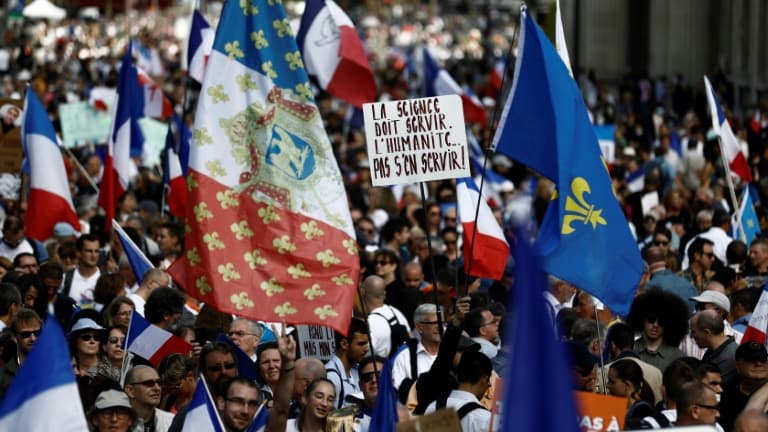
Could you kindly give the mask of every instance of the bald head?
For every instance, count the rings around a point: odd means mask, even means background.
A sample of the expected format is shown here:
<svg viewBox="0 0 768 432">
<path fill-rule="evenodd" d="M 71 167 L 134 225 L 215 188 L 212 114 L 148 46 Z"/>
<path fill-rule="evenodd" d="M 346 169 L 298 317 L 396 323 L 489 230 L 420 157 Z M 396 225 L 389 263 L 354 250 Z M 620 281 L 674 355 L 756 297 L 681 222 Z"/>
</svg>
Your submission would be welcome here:
<svg viewBox="0 0 768 432">
<path fill-rule="evenodd" d="M 295 378 L 292 398 L 295 400 L 301 400 L 301 396 L 305 393 L 306 388 L 308 384 L 317 379 L 326 377 L 326 372 L 324 364 L 319 360 L 315 358 L 308 358 L 304 357 L 295 361 Z"/>
<path fill-rule="evenodd" d="M 723 333 L 725 329 L 722 317 L 714 310 L 704 310 L 695 314 L 691 322 L 691 323 L 698 331 L 709 330 L 714 334 L 718 335 Z"/>
<path fill-rule="evenodd" d="M 711 280 L 706 283 L 704 290 L 708 290 L 715 291 L 719 292 L 723 294 L 726 294 L 725 286 L 720 282 L 718 281 Z"/>
<path fill-rule="evenodd" d="M 371 308 L 375 305 L 377 307 L 384 304 L 386 293 L 386 284 L 383 278 L 373 275 L 368 277 L 363 281 L 362 286 L 366 303 L 368 303 Z"/>
<path fill-rule="evenodd" d="M 419 263 L 415 262 L 411 262 L 406 264 L 403 271 L 403 280 L 407 288 L 412 289 L 418 290 L 424 279 L 422 267 Z"/>
<path fill-rule="evenodd" d="M 647 248 L 642 252 L 642 256 L 645 261 L 650 265 L 657 263 L 661 263 L 665 262 L 665 255 L 664 251 L 660 248 L 656 246 L 652 246 Z"/>
<path fill-rule="evenodd" d="M 733 432 L 762 432 L 768 430 L 768 416 L 759 410 L 755 409 L 746 409 L 735 419 Z"/>
</svg>

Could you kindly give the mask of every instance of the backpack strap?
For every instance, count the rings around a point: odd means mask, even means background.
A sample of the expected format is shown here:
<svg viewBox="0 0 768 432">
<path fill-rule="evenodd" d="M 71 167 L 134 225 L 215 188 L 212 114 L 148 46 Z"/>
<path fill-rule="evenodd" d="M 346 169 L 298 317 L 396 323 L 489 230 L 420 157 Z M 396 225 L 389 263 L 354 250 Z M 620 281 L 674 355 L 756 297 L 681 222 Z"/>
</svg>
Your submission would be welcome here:
<svg viewBox="0 0 768 432">
<path fill-rule="evenodd" d="M 417 347 L 418 341 L 415 339 L 409 339 L 407 342 L 409 352 L 411 372 L 411 377 L 414 383 L 418 378 L 417 352 Z"/>
<path fill-rule="evenodd" d="M 445 408 L 447 404 L 447 398 L 439 398 L 435 400 L 436 407 L 435 405 L 435 410 L 439 410 Z"/>
<path fill-rule="evenodd" d="M 344 381 L 343 377 L 340 372 L 337 369 L 333 368 L 328 368 L 327 367 L 326 372 L 332 372 L 338 375 L 339 376 L 340 384 L 339 400 L 337 408 L 339 409 L 342 408 L 344 401 L 345 396 L 344 387 Z"/>
<path fill-rule="evenodd" d="M 484 406 L 476 402 L 468 402 L 456 411 L 460 421 L 468 414 L 473 411 L 477 409 L 486 409 Z"/>
<path fill-rule="evenodd" d="M 64 280 L 62 292 L 64 295 L 69 296 L 74 276 L 74 274 L 75 268 L 64 273 Z"/>
</svg>

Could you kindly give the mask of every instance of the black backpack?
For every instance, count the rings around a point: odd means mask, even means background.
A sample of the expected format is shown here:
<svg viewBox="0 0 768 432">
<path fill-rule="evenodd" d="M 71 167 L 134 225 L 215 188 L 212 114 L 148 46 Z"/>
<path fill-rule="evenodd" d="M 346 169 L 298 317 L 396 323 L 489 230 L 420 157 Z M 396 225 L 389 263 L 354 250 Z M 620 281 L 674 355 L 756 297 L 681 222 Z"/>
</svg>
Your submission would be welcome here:
<svg viewBox="0 0 768 432">
<path fill-rule="evenodd" d="M 457 414 L 460 421 L 468 414 L 473 411 L 477 409 L 482 409 L 487 410 L 484 406 L 476 402 L 468 402 L 463 405 L 457 410 Z M 442 409 L 446 407 L 447 403 L 447 398 L 442 398 L 437 400 L 436 401 L 436 410 Z"/>
<path fill-rule="evenodd" d="M 390 340 L 390 358 L 393 358 L 402 344 L 408 341 L 410 337 L 407 327 L 399 322 L 397 316 L 390 306 L 390 311 L 392 311 L 392 317 L 388 319 L 383 315 L 377 312 L 372 312 L 371 315 L 376 315 L 386 319 L 391 329 Z"/>
</svg>

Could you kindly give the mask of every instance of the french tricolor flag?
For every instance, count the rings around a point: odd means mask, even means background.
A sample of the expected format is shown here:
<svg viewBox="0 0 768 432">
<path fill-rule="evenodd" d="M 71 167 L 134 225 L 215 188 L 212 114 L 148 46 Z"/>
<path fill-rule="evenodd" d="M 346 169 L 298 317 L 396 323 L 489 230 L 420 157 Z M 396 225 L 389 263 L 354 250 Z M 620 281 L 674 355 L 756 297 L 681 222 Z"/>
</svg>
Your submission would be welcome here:
<svg viewBox="0 0 768 432">
<path fill-rule="evenodd" d="M 740 150 L 739 144 L 726 118 L 716 94 L 707 77 L 705 75 L 704 79 L 707 97 L 713 124 L 713 130 L 720 138 L 722 152 L 729 164 L 730 170 L 741 178 L 745 182 L 752 182 L 751 170 L 744 155 Z"/>
<path fill-rule="evenodd" d="M 136 67 L 137 79 L 139 85 L 143 91 L 144 103 L 143 115 L 147 117 L 166 119 L 171 117 L 173 113 L 172 104 L 159 85 L 140 67 Z"/>
<path fill-rule="evenodd" d="M 187 55 L 188 63 L 187 67 L 189 76 L 198 82 L 202 84 L 209 56 L 212 50 L 215 35 L 215 31 L 209 24 L 199 11 L 195 10 L 193 14 L 189 38 Z"/>
<path fill-rule="evenodd" d="M 464 117 L 467 122 L 471 122 L 487 124 L 487 113 L 481 103 L 466 92 L 460 86 L 450 75 L 446 70 L 440 67 L 434 58 L 429 52 L 427 48 L 423 48 L 424 77 L 424 97 L 448 95 L 455 94 L 461 97 L 463 105 Z"/>
<path fill-rule="evenodd" d="M 500 59 L 495 62 L 494 66 L 490 72 L 489 79 L 490 83 L 497 91 L 502 89 L 502 85 L 504 81 L 505 65 L 504 59 Z"/>
<path fill-rule="evenodd" d="M 157 367 L 162 359 L 169 354 L 173 353 L 188 354 L 193 347 L 183 339 L 165 330 L 151 324 L 133 309 L 125 344 L 125 350 L 144 358 Z"/>
<path fill-rule="evenodd" d="M 223 432 L 226 430 L 220 417 L 214 401 L 206 385 L 204 378 L 200 376 L 197 381 L 197 384 L 184 419 L 182 432 Z"/>
<path fill-rule="evenodd" d="M 163 184 L 167 186 L 167 200 L 170 213 L 175 216 L 181 218 L 185 217 L 185 211 L 187 199 L 187 190 L 186 177 L 189 154 L 189 141 L 191 137 L 189 131 L 183 123 L 178 117 L 174 116 L 174 122 L 177 127 L 178 140 L 174 134 L 171 127 L 169 126 L 163 158 L 164 167 L 163 172 Z"/>
<path fill-rule="evenodd" d="M 116 201 L 128 188 L 130 180 L 138 171 L 134 162 L 131 158 L 132 149 L 141 149 L 143 145 L 143 137 L 135 110 L 136 99 L 139 89 L 136 69 L 132 67 L 131 48 L 129 44 L 122 61 L 118 82 L 117 94 L 113 120 L 110 134 L 107 141 L 107 152 L 104 165 L 104 172 L 99 195 L 99 204 L 105 211 L 108 220 L 114 219 Z"/>
<path fill-rule="evenodd" d="M 463 228 L 463 251 L 465 272 L 474 276 L 497 280 L 502 277 L 510 253 L 510 249 L 503 232 L 486 201 L 480 199 L 479 189 L 471 178 L 458 178 L 457 183 L 457 196 L 459 217 Z"/>
<path fill-rule="evenodd" d="M 118 238 L 137 281 L 141 281 L 147 271 L 154 267 L 149 260 L 139 248 L 131 239 L 118 223 L 113 218 L 112 223 L 113 229 Z"/>
<path fill-rule="evenodd" d="M 307 0 L 304 12 L 296 39 L 308 73 L 316 77 L 320 86 L 329 93 L 358 107 L 376 100 L 376 83 L 361 40 L 351 20 L 333 0 Z"/>
<path fill-rule="evenodd" d="M 766 333 L 768 330 L 768 285 L 765 285 L 742 338 L 741 344 L 745 344 L 751 342 L 756 342 L 765 345 L 768 341 L 766 337 Z"/>
<path fill-rule="evenodd" d="M 25 221 L 26 235 L 43 242 L 52 236 L 54 225 L 58 222 L 67 222 L 79 232 L 80 223 L 73 205 L 63 158 L 52 124 L 43 105 L 28 85 L 24 109 L 24 120 L 22 124 L 22 132 L 23 146 L 30 169 L 30 189 Z"/>
</svg>

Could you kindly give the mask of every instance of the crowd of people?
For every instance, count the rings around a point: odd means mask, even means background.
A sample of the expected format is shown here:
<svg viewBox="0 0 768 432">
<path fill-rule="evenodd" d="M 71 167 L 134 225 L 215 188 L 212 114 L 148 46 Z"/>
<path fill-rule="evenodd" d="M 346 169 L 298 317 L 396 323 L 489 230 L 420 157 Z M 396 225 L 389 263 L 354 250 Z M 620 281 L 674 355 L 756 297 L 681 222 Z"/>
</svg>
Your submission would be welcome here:
<svg viewBox="0 0 768 432">
<path fill-rule="evenodd" d="M 341 425 L 366 432 L 377 397 L 381 372 L 391 359 L 391 377 L 399 403 L 401 420 L 449 407 L 456 409 L 464 431 L 487 431 L 491 426 L 498 377 L 504 379 L 511 346 L 502 344 L 508 293 L 514 286 L 514 261 L 510 258 L 501 280 L 473 279 L 462 272 L 465 256 L 454 181 L 430 182 L 425 203 L 416 187 L 372 188 L 362 125 L 348 121 L 348 105 L 321 92 L 316 99 L 343 175 L 360 248 L 361 275 L 355 313 L 347 335 L 335 334 L 335 352 L 329 361 L 297 356 L 296 342 L 281 328 L 221 313 L 196 301 L 173 284 L 165 269 L 184 252 L 184 226 L 165 210 L 160 168 L 142 166 L 116 208 L 116 220 L 157 268 L 135 276 L 120 243 L 104 229 L 108 223 L 96 201 L 103 163 L 94 145 L 71 149 L 65 156 L 73 196 L 82 227 L 79 232 L 65 222 L 58 223 L 50 240 L 26 237 L 23 219 L 27 207 L 18 184 L 2 197 L 3 220 L 0 247 L 0 400 L 4 397 L 40 333 L 44 320 L 56 319 L 65 330 L 82 403 L 93 430 L 181 431 L 199 375 L 208 383 L 227 431 L 246 431 L 261 405 L 270 410 L 269 430 L 318 431 Z M 768 276 L 768 239 L 759 236 L 748 243 L 734 235 L 728 167 L 723 165 L 717 138 L 712 134 L 704 91 L 681 78 L 651 77 L 629 71 L 615 86 L 586 70 L 577 77 L 594 123 L 614 125 L 615 159 L 608 163 L 613 185 L 646 266 L 629 315 L 619 317 L 586 291 L 551 276 L 545 298 L 551 313 L 552 329 L 533 330 L 559 339 L 570 355 L 574 389 L 627 398 L 626 428 L 647 428 L 707 424 L 729 431 L 755 431 L 768 429 L 768 351 L 749 335 L 748 325 Z M 150 72 L 191 126 L 196 85 L 186 85 L 177 19 L 189 11 L 150 12 L 103 21 L 68 19 L 57 24 L 40 22 L 6 36 L 7 46 L 0 48 L 1 96 L 20 100 L 27 80 L 45 104 L 58 131 L 58 105 L 88 99 L 95 86 L 115 87 L 121 51 L 134 36 L 154 57 Z M 492 117 L 502 100 L 489 74 L 513 42 L 513 18 L 501 13 L 491 19 L 459 14 L 431 16 L 418 6 L 413 12 L 355 15 L 368 46 L 382 101 L 420 96 L 417 47 L 429 45 L 456 79 L 479 96 Z M 735 182 L 735 196 L 748 187 L 754 199 L 761 233 L 768 230 L 768 158 L 768 109 L 732 107 L 733 87 L 725 73 L 710 75 L 752 171 L 753 183 Z M 493 155 L 488 166 L 507 180 L 494 189 L 495 216 L 506 229 L 528 216 L 534 226 L 543 219 L 554 185 L 502 155 Z M 192 344 L 192 352 L 167 355 L 156 367 L 136 356 L 125 370 L 125 339 L 132 311 Z M 494 132 L 491 125 L 471 124 L 469 131 L 486 145 Z M 638 173 L 645 173 L 642 187 L 630 184 Z M 220 333 L 230 338 L 237 348 L 216 340 Z M 244 377 L 251 367 L 256 371 L 256 380 Z M 654 206 L 643 206 L 651 195 Z"/>
</svg>

